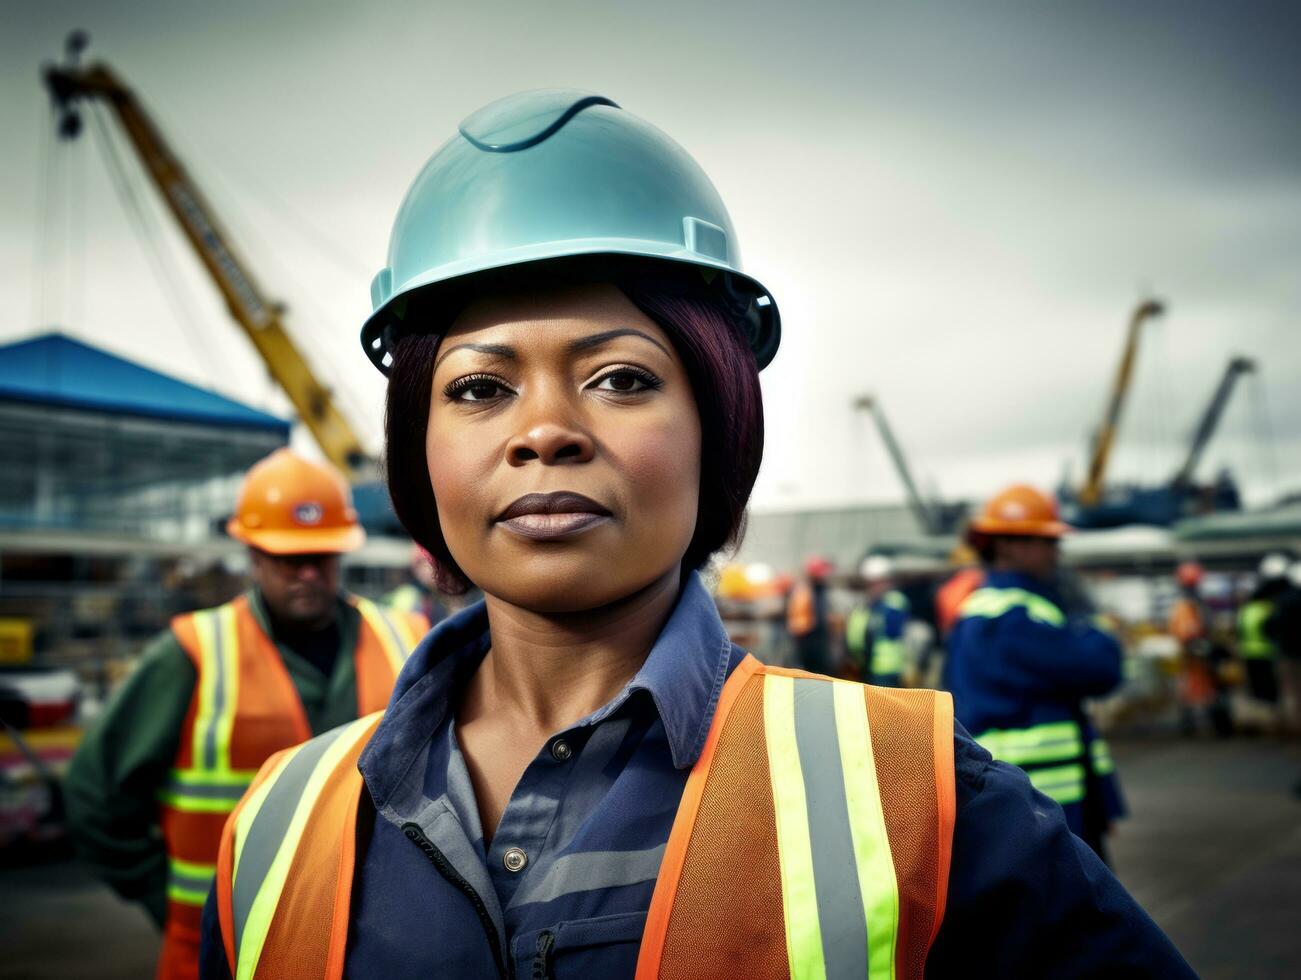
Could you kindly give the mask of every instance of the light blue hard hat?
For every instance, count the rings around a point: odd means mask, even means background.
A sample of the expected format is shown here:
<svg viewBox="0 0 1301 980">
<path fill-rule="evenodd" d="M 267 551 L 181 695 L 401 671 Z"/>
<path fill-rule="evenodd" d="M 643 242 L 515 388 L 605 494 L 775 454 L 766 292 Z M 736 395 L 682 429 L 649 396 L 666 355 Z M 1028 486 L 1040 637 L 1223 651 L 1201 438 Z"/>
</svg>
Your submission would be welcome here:
<svg viewBox="0 0 1301 980">
<path fill-rule="evenodd" d="M 393 344 L 403 335 L 441 329 L 440 299 L 450 304 L 467 293 L 486 272 L 550 261 L 605 257 L 617 264 L 648 263 L 651 276 L 673 277 L 722 301 L 745 330 L 760 369 L 773 359 L 780 339 L 780 313 L 764 286 L 741 271 L 736 234 L 720 196 L 700 166 L 666 134 L 602 96 L 575 90 L 544 90 L 512 95 L 482 108 L 461 123 L 457 134 L 437 151 L 409 189 L 394 223 L 387 264 L 370 285 L 373 311 L 360 333 L 366 354 L 386 374 Z"/>
</svg>

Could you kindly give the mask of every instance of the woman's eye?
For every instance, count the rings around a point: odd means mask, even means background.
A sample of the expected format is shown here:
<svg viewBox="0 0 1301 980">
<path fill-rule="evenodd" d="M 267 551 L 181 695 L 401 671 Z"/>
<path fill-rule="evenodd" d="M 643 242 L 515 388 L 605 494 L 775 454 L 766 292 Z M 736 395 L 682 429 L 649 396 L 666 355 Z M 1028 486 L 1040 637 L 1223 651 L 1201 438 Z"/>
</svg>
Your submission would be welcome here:
<svg viewBox="0 0 1301 980">
<path fill-rule="evenodd" d="M 506 391 L 505 387 L 497 380 L 486 378 L 468 378 L 454 383 L 447 389 L 447 396 L 454 401 L 471 402 L 487 401 L 498 397 Z"/>
<path fill-rule="evenodd" d="M 660 387 L 657 379 L 647 373 L 629 370 L 618 370 L 605 375 L 597 382 L 595 387 L 599 390 L 613 391 L 623 393 L 634 393 Z"/>
</svg>

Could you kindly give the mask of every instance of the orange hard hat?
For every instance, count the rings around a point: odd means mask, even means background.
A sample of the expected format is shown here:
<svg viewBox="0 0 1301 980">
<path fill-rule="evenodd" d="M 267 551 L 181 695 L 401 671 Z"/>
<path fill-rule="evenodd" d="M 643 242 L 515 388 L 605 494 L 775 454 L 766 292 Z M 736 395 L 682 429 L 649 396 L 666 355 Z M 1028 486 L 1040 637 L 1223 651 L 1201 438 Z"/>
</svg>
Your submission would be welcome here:
<svg viewBox="0 0 1301 980">
<path fill-rule="evenodd" d="M 1199 584 L 1203 577 L 1204 571 L 1201 565 L 1194 561 L 1183 561 L 1176 567 L 1175 578 L 1179 585 L 1190 588 Z"/>
<path fill-rule="evenodd" d="M 240 489 L 235 515 L 227 522 L 227 532 L 234 538 L 270 554 L 308 554 L 349 552 L 361 546 L 366 539 L 352 504 L 350 489 L 340 475 L 328 465 L 310 461 L 283 447 L 250 468 Z"/>
<path fill-rule="evenodd" d="M 1059 538 L 1070 528 L 1060 520 L 1055 500 L 1030 486 L 1018 483 L 1003 490 L 988 501 L 980 514 L 970 521 L 968 535 L 1039 537 Z"/>
</svg>

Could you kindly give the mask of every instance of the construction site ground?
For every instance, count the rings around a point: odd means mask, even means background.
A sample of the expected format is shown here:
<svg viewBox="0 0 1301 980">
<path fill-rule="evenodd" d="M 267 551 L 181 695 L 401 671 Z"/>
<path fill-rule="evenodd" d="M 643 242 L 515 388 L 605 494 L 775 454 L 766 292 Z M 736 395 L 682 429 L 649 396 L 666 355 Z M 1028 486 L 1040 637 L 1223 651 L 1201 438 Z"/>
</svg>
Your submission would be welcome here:
<svg viewBox="0 0 1301 980">
<path fill-rule="evenodd" d="M 1294 979 L 1301 967 L 1301 800 L 1293 791 L 1301 776 L 1301 748 L 1264 738 L 1178 740 L 1162 736 L 1113 744 L 1132 813 L 1113 838 L 1114 862 L 1122 881 L 1170 936 L 1203 978 Z M 122 902 L 74 862 L 66 859 L 0 869 L 0 978 L 114 980 L 151 976 L 159 939 L 141 911 Z"/>
</svg>

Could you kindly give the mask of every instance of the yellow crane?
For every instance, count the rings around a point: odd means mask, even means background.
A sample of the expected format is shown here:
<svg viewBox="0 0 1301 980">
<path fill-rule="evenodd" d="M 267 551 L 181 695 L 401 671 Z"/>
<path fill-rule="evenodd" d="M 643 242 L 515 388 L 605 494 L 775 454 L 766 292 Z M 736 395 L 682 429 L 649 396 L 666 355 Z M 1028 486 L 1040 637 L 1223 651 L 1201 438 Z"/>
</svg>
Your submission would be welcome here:
<svg viewBox="0 0 1301 980">
<path fill-rule="evenodd" d="M 89 38 L 77 31 L 67 39 L 68 64 L 47 66 L 43 78 L 60 112 L 60 135 L 73 139 L 81 132 L 80 102 L 98 98 L 113 111 L 152 182 L 224 298 L 231 315 L 247 335 L 273 377 L 291 401 L 301 421 L 309 429 L 325 456 L 354 482 L 374 478 L 373 465 L 353 429 L 338 408 L 328 387 L 320 382 L 282 324 L 283 305 L 268 298 L 245 262 L 235 251 L 214 212 L 135 95 L 107 65 L 99 63 L 83 68 L 76 63 Z"/>
<path fill-rule="evenodd" d="M 1095 436 L 1087 478 L 1078 495 L 1078 503 L 1085 507 L 1094 507 L 1101 501 L 1107 466 L 1118 428 L 1125 400 L 1131 383 L 1141 330 L 1146 321 L 1165 312 L 1164 303 L 1150 298 L 1140 303 L 1133 312 L 1129 322 L 1126 342 L 1102 422 Z"/>
</svg>

